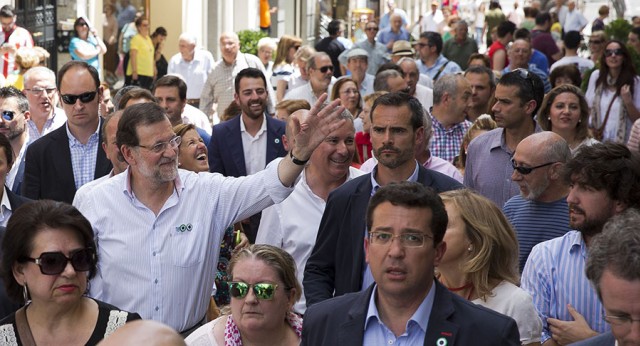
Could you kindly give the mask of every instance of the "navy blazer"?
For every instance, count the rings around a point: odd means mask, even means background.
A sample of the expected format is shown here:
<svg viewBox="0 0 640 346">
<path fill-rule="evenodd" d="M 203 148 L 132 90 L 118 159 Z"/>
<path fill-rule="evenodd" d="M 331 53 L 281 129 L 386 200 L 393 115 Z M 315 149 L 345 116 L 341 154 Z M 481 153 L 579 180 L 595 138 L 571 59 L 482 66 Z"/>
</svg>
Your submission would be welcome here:
<svg viewBox="0 0 640 346">
<path fill-rule="evenodd" d="M 247 175 L 240 126 L 241 116 L 239 115 L 229 120 L 221 123 L 214 125 L 210 143 L 208 147 L 208 156 L 210 171 L 220 173 L 225 176 L 229 176 L 238 177 Z M 267 115 L 266 118 L 267 123 L 266 128 L 267 137 L 266 160 L 267 164 L 276 158 L 285 156 L 287 153 L 284 148 L 282 141 L 282 136 L 285 132 L 285 123 Z"/>
<path fill-rule="evenodd" d="M 308 306 L 329 298 L 351 292 L 355 292 L 361 290 L 363 265 L 365 259 L 363 244 L 366 226 L 365 220 L 366 212 L 372 189 L 371 174 L 367 174 L 349 181 L 330 193 L 320 224 L 315 245 L 304 270 L 303 287 Z M 419 165 L 418 182 L 439 192 L 463 188 L 462 184 L 450 177 Z"/>
<path fill-rule="evenodd" d="M 48 199 L 65 202 L 71 204 L 76 193 L 76 189 L 66 124 L 31 143 L 27 149 L 24 178 L 22 186 L 22 195 L 31 199 Z M 94 177 L 96 179 L 108 174 L 112 168 L 112 164 L 107 158 L 101 144 L 102 140 L 102 120 L 99 122 L 99 140 Z"/>
<path fill-rule="evenodd" d="M 436 290 L 425 336 L 424 345 L 445 345 L 449 346 L 458 345 L 490 346 L 499 345 L 520 345 L 519 331 L 516 322 L 511 318 L 470 302 L 449 292 L 444 286 L 434 280 Z M 301 345 L 309 346 L 332 345 L 363 345 L 365 320 L 374 285 L 371 285 L 367 290 L 348 294 L 321 302 L 308 308 L 305 312 Z M 385 344 L 385 340 L 380 340 L 380 345 Z"/>
</svg>

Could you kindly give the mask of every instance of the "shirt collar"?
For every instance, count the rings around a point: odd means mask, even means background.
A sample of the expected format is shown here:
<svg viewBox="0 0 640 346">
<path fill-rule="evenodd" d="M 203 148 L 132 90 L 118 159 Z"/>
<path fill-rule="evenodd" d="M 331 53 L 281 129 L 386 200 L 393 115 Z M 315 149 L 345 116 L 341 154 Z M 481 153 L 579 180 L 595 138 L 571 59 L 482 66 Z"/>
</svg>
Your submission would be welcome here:
<svg viewBox="0 0 640 346">
<path fill-rule="evenodd" d="M 0 204 L 2 209 L 2 211 L 7 210 L 12 210 L 12 208 L 10 202 L 8 198 L 7 190 L 6 186 L 3 186 L 3 194 L 2 199 Z"/>
<path fill-rule="evenodd" d="M 124 174 L 125 179 L 123 188 L 123 192 L 131 199 L 135 199 L 135 195 L 132 189 L 131 182 L 131 168 L 129 165 L 125 171 L 120 174 Z M 178 169 L 178 173 L 174 182 L 174 188 L 179 198 L 184 187 L 180 177 L 180 169 Z"/>
<path fill-rule="evenodd" d="M 408 321 L 404 331 L 407 332 L 409 328 L 409 323 L 413 322 L 418 325 L 423 332 L 426 333 L 429 319 L 433 307 L 435 296 L 435 282 L 433 282 L 427 295 Z M 375 299 L 377 292 L 377 284 L 373 289 L 369 302 L 367 313 L 366 315 L 364 329 L 366 330 L 369 323 L 372 319 L 376 319 L 379 324 L 383 324 L 378 311 Z"/>
<path fill-rule="evenodd" d="M 261 127 L 254 137 L 259 137 L 266 129 L 267 119 L 263 112 L 263 121 Z M 240 126 L 241 132 L 247 132 L 246 129 L 244 122 L 242 118 L 242 114 L 240 114 Z"/>
<path fill-rule="evenodd" d="M 375 178 L 377 174 L 377 169 L 379 162 L 373 169 L 371 173 L 371 179 L 372 187 L 371 195 L 373 196 L 381 186 L 376 180 Z M 417 161 L 414 160 L 415 164 L 415 168 L 413 174 L 406 180 L 412 182 L 417 182 L 418 180 L 419 165 Z"/>
<path fill-rule="evenodd" d="M 93 142 L 98 140 L 100 128 L 102 123 L 102 122 L 99 118 L 99 123 L 94 133 L 90 135 L 89 140 L 88 138 L 87 144 L 83 144 L 78 140 L 75 137 L 71 132 L 68 125 L 68 122 L 65 122 L 65 126 L 70 145 L 71 147 L 78 146 L 88 145 L 93 144 Z"/>
</svg>

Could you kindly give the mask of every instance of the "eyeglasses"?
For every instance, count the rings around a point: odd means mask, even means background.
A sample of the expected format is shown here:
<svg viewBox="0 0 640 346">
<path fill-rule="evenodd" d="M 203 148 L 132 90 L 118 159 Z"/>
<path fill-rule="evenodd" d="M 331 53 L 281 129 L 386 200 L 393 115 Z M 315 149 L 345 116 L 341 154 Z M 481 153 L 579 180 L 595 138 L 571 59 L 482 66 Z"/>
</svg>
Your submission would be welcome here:
<svg viewBox="0 0 640 346">
<path fill-rule="evenodd" d="M 390 245 L 393 239 L 398 238 L 400 243 L 403 247 L 423 247 L 426 237 L 432 239 L 432 237 L 426 234 L 420 233 L 405 233 L 398 235 L 394 235 L 390 232 L 378 231 L 369 232 L 369 238 L 371 243 L 377 245 Z"/>
<path fill-rule="evenodd" d="M 69 94 L 61 95 L 63 102 L 69 105 L 74 105 L 79 98 L 82 104 L 83 103 L 87 103 L 93 101 L 97 94 L 97 90 L 92 92 L 86 92 L 82 94 L 78 95 L 73 95 Z"/>
<path fill-rule="evenodd" d="M 61 252 L 43 252 L 39 258 L 33 258 L 27 257 L 25 261 L 33 262 L 40 266 L 41 273 L 45 275 L 57 275 L 62 273 L 67 265 L 68 262 L 71 262 L 72 266 L 76 272 L 82 272 L 90 270 L 95 260 L 95 252 L 90 248 L 75 250 L 71 253 L 71 257 L 67 257 Z"/>
<path fill-rule="evenodd" d="M 532 167 L 527 167 L 517 166 L 515 160 L 511 158 L 511 163 L 514 170 L 523 175 L 527 175 L 531 173 L 535 169 L 551 165 L 557 162 L 549 162 L 538 166 Z"/>
<path fill-rule="evenodd" d="M 317 69 L 322 73 L 327 73 L 329 71 L 333 72 L 334 68 L 333 65 L 327 65 L 329 66 L 324 66 Z"/>
<path fill-rule="evenodd" d="M 271 283 L 264 283 L 248 284 L 244 282 L 237 281 L 228 282 L 229 288 L 229 292 L 231 296 L 237 299 L 245 298 L 249 291 L 249 288 L 253 288 L 254 295 L 261 300 L 270 300 L 274 298 L 278 285 Z"/>
<path fill-rule="evenodd" d="M 5 111 L 1 111 L 1 115 L 3 120 L 10 121 L 12 121 L 13 120 L 15 116 L 15 112 L 13 111 L 3 110 Z"/>
<path fill-rule="evenodd" d="M 616 49 L 606 49 L 604 54 L 606 58 L 607 57 L 610 57 L 615 55 L 618 56 L 623 56 L 623 50 L 620 48 Z"/>
<path fill-rule="evenodd" d="M 601 40 L 589 40 L 588 43 L 591 44 L 601 44 L 605 41 Z"/>
<path fill-rule="evenodd" d="M 45 92 L 48 94 L 51 94 L 57 89 L 54 87 L 50 88 L 39 88 L 23 89 L 24 91 L 28 91 L 37 96 Z"/>
<path fill-rule="evenodd" d="M 170 141 L 162 142 L 158 143 L 152 146 L 148 146 L 140 145 L 139 143 L 138 147 L 141 147 L 146 149 L 152 152 L 157 154 L 158 153 L 164 152 L 167 148 L 167 147 L 171 147 L 171 149 L 177 149 L 179 146 L 181 142 L 182 138 L 179 136 L 174 136 L 174 137 L 169 140 Z"/>
<path fill-rule="evenodd" d="M 606 316 L 605 317 L 605 321 L 610 324 L 613 325 L 620 327 L 624 327 L 626 328 L 630 327 L 633 322 L 640 322 L 640 319 L 634 319 L 628 316 L 618 316 L 608 315 Z"/>
<path fill-rule="evenodd" d="M 368 27 L 364 30 L 369 31 L 377 31 L 380 29 L 377 27 Z"/>
</svg>

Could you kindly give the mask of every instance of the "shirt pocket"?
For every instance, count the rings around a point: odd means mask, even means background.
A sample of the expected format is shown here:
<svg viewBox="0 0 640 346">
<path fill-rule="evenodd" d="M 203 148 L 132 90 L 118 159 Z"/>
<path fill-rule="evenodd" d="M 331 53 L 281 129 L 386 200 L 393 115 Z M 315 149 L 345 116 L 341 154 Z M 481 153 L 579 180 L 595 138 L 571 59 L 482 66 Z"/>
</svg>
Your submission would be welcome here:
<svg viewBox="0 0 640 346">
<path fill-rule="evenodd" d="M 170 235 L 169 247 L 168 251 L 170 255 L 169 257 L 172 265 L 179 267 L 188 267 L 197 265 L 203 262 L 206 252 L 207 237 L 202 233 L 205 231 L 198 223 L 187 223 L 175 226 Z"/>
</svg>

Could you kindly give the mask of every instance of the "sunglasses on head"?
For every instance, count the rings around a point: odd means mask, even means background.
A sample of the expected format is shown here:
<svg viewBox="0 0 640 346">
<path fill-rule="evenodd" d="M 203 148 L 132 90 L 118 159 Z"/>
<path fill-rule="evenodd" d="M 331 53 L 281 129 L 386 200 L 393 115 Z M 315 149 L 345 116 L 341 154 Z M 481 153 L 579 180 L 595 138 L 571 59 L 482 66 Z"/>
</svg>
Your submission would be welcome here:
<svg viewBox="0 0 640 346">
<path fill-rule="evenodd" d="M 89 271 L 94 263 L 95 257 L 93 250 L 89 248 L 77 250 L 71 253 L 71 257 L 67 257 L 61 252 L 43 252 L 39 258 L 34 258 L 26 257 L 25 261 L 33 262 L 40 266 L 41 273 L 45 275 L 57 275 L 62 273 L 65 269 L 68 262 L 71 262 L 72 266 L 76 272 L 80 272 Z"/>
<path fill-rule="evenodd" d="M 233 281 L 228 283 L 231 297 L 238 299 L 245 298 L 252 286 L 254 294 L 258 299 L 263 300 L 271 300 L 274 296 L 278 285 L 271 283 L 264 283 L 248 284 L 244 282 L 237 281 Z"/>
<path fill-rule="evenodd" d="M 70 105 L 74 105 L 77 101 L 79 98 L 82 104 L 83 103 L 87 103 L 93 101 L 97 94 L 97 90 L 92 92 L 86 92 L 79 95 L 66 94 L 62 95 L 61 96 L 63 102 Z"/>
<path fill-rule="evenodd" d="M 515 160 L 512 159 L 511 162 L 513 169 L 515 170 L 522 175 L 527 175 L 531 173 L 535 169 L 551 165 L 557 162 L 550 162 L 537 166 L 531 167 L 527 167 L 517 166 Z"/>
<path fill-rule="evenodd" d="M 13 120 L 15 116 L 15 112 L 13 111 L 3 110 L 5 111 L 1 111 L 1 113 L 0 113 L 3 119 L 7 121 L 11 121 Z"/>
<path fill-rule="evenodd" d="M 623 56 L 623 50 L 620 48 L 616 49 L 606 49 L 604 54 L 606 58 L 607 57 L 610 57 L 615 55 L 618 56 Z"/>
<path fill-rule="evenodd" d="M 335 68 L 331 65 L 327 65 L 329 66 L 324 66 L 320 68 L 318 68 L 319 71 L 323 73 L 327 73 L 329 71 L 333 71 L 334 69 Z"/>
</svg>

